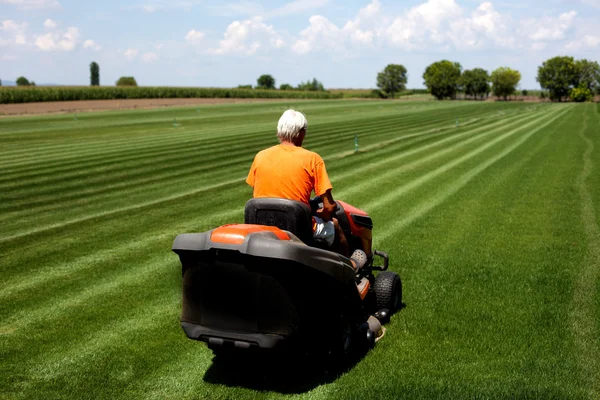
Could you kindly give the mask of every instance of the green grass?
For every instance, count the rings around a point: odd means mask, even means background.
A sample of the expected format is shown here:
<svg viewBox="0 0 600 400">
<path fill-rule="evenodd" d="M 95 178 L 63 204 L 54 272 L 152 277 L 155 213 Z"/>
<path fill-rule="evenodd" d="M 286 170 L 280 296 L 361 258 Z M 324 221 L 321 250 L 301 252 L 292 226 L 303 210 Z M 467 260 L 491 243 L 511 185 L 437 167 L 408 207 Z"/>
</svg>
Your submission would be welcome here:
<svg viewBox="0 0 600 400">
<path fill-rule="evenodd" d="M 332 101 L 290 102 L 98 113 L 0 119 L 0 388 L 1 398 L 337 398 L 497 398 L 592 399 L 600 397 L 600 106 L 596 105 L 445 102 Z M 243 182 L 256 151 L 276 143 L 275 126 L 280 114 L 290 106 L 304 111 L 310 119 L 306 147 L 323 155 L 337 197 L 368 211 L 374 219 L 374 245 L 390 253 L 392 269 L 402 275 L 406 308 L 393 318 L 383 341 L 345 372 L 313 376 L 318 366 L 272 375 L 262 372 L 260 362 L 240 369 L 253 376 L 253 382 L 235 376 L 241 371 L 213 364 L 212 353 L 201 343 L 186 339 L 179 325 L 181 294 L 180 263 L 170 247 L 177 233 L 202 231 L 243 219 L 243 207 L 252 190 Z M 354 135 L 359 134 L 360 151 L 354 155 Z"/>
</svg>

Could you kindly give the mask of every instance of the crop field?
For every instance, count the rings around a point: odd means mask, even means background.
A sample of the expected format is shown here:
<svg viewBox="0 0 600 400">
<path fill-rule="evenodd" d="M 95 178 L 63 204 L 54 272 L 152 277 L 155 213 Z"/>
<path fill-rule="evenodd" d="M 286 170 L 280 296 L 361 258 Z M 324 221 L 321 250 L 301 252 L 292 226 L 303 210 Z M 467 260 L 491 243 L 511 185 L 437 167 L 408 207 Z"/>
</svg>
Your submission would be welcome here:
<svg viewBox="0 0 600 400">
<path fill-rule="evenodd" d="M 0 120 L 0 399 L 62 398 L 251 399 L 303 398 L 312 399 L 401 398 L 599 399 L 600 391 L 600 105 L 502 103 L 373 101 L 289 101 L 284 102 L 10 118 Z M 275 133 L 278 117 L 290 106 L 304 112 L 310 121 L 305 147 L 323 155 L 334 187 L 333 195 L 369 212 L 374 222 L 374 247 L 390 253 L 391 268 L 402 276 L 406 307 L 392 318 L 384 338 L 360 360 L 342 371 L 329 371 L 310 363 L 291 369 L 268 366 L 261 359 L 236 366 L 218 364 L 205 344 L 188 340 L 178 324 L 181 307 L 181 272 L 178 257 L 169 250 L 177 233 L 204 231 L 226 223 L 243 222 L 243 206 L 252 193 L 244 181 L 256 151 L 277 143 Z M 354 135 L 359 137 L 359 152 L 354 152 Z"/>
</svg>

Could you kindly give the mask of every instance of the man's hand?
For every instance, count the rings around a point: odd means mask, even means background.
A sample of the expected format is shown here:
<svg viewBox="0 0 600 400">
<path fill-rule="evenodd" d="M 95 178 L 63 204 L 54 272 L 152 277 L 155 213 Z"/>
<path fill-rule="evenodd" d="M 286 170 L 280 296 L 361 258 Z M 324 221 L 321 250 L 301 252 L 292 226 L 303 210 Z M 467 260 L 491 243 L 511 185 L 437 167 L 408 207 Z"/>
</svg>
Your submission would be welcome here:
<svg viewBox="0 0 600 400">
<path fill-rule="evenodd" d="M 325 221 L 329 221 L 332 219 L 337 208 L 336 204 L 332 197 L 331 190 L 329 190 L 320 196 L 323 202 L 323 207 L 316 211 L 317 216 L 321 218 Z"/>
</svg>

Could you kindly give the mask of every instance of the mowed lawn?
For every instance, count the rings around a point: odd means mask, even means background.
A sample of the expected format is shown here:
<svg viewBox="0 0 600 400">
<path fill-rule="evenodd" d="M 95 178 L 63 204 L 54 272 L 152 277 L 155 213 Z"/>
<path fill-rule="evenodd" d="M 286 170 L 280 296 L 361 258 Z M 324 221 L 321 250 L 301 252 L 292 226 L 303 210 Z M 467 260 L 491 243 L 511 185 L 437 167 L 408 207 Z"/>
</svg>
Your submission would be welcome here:
<svg viewBox="0 0 600 400">
<path fill-rule="evenodd" d="M 338 101 L 286 102 L 0 119 L 0 398 L 16 398 L 294 398 L 327 399 L 372 398 L 489 398 L 600 399 L 600 109 L 599 105 L 447 102 Z M 260 358 L 244 368 L 218 366 L 204 343 L 188 340 L 179 326 L 181 282 L 179 258 L 169 250 L 177 233 L 204 231 L 226 223 L 243 222 L 243 207 L 252 190 L 243 182 L 256 151 L 276 143 L 275 128 L 280 114 L 290 106 L 306 113 L 310 123 L 305 146 L 323 155 L 334 186 L 334 196 L 368 211 L 374 220 L 374 246 L 391 254 L 391 269 L 402 275 L 406 308 L 392 318 L 385 337 L 363 358 L 343 372 L 322 371 L 320 365 L 308 365 L 291 373 L 272 374 Z M 360 152 L 354 154 L 354 135 L 359 136 Z"/>
</svg>

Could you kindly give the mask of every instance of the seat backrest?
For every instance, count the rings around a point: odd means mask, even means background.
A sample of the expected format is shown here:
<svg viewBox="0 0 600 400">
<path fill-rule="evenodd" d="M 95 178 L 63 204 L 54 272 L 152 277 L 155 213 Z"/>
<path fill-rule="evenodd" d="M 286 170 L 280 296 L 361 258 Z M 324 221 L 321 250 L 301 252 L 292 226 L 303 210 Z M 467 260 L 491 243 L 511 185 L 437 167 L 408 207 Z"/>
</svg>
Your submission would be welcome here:
<svg viewBox="0 0 600 400">
<path fill-rule="evenodd" d="M 302 202 L 278 198 L 253 198 L 246 203 L 245 210 L 245 223 L 261 225 L 274 226 L 284 230 L 290 231 L 306 244 L 312 244 L 313 240 L 312 229 L 312 217 L 311 208 Z"/>
</svg>

